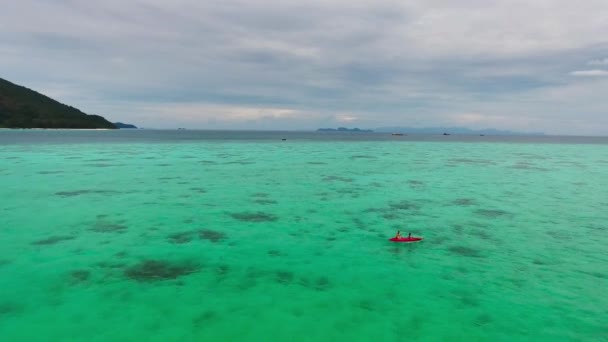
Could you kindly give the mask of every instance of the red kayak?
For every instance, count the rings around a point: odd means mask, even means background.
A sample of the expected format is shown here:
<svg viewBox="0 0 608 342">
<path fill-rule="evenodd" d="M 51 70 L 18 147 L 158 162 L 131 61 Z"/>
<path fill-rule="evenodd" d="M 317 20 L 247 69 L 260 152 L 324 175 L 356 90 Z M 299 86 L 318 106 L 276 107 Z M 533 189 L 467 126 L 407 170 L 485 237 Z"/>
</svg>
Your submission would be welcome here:
<svg viewBox="0 0 608 342">
<path fill-rule="evenodd" d="M 397 238 L 394 237 L 389 239 L 389 240 L 395 242 L 415 242 L 420 241 L 424 238 L 418 237 L 405 237 Z"/>
</svg>

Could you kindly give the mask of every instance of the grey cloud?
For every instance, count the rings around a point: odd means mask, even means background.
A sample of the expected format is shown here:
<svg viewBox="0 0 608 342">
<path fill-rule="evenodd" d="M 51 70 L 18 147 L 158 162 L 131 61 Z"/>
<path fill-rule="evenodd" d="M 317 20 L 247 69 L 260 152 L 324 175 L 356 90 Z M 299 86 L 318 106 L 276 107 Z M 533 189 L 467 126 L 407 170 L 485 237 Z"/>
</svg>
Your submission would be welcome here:
<svg viewBox="0 0 608 342">
<path fill-rule="evenodd" d="M 0 14 L 0 74 L 12 81 L 58 94 L 58 99 L 87 111 L 112 116 L 114 111 L 122 115 L 141 118 L 162 127 L 163 108 L 176 103 L 221 106 L 238 110 L 245 108 L 289 108 L 302 117 L 261 118 L 242 122 L 215 120 L 216 125 L 223 128 L 261 125 L 277 128 L 314 127 L 346 112 L 358 119 L 353 124 L 385 125 L 399 124 L 442 125 L 459 116 L 483 125 L 483 118 L 504 128 L 526 129 L 523 122 L 534 122 L 544 127 L 529 127 L 533 131 L 565 132 L 541 112 L 555 109 L 550 101 L 543 101 L 554 89 L 570 89 L 569 85 L 580 80 L 586 65 L 601 65 L 608 51 L 603 19 L 608 10 L 606 2 L 594 0 L 577 5 L 576 13 L 572 14 L 570 1 L 563 1 L 515 4 L 511 1 L 484 2 L 467 0 L 456 5 L 442 1 L 313 1 L 301 3 L 284 3 L 276 1 L 126 1 L 110 0 L 102 2 L 25 0 L 12 2 Z M 583 81 L 570 95 L 574 98 L 559 108 L 560 115 L 581 117 L 580 108 L 588 108 L 589 115 L 581 115 L 590 121 L 608 105 L 605 100 L 596 97 L 594 108 L 579 105 L 598 84 Z M 587 133 L 608 132 L 606 126 L 589 129 L 587 124 L 571 121 Z M 196 122 L 195 110 L 187 113 L 189 122 Z M 156 112 L 154 119 L 141 111 Z M 531 96 L 539 96 L 540 107 Z M 175 111 L 174 117 L 187 114 Z M 143 103 L 158 107 L 157 111 Z"/>
<path fill-rule="evenodd" d="M 574 71 L 570 73 L 572 76 L 589 77 L 603 77 L 608 76 L 608 70 L 592 69 L 594 70 L 582 70 Z"/>
</svg>

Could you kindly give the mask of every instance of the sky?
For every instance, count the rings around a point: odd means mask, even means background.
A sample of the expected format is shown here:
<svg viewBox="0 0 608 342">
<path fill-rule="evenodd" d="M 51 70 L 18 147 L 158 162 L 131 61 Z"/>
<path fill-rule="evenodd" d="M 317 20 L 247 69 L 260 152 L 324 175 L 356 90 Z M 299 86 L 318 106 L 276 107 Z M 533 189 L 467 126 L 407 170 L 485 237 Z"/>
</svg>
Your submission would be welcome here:
<svg viewBox="0 0 608 342">
<path fill-rule="evenodd" d="M 148 128 L 166 128 L 303 130 L 338 126 L 368 128 L 389 126 L 493 128 L 526 132 L 578 135 L 608 135 L 608 1 L 604 0 L 448 0 L 318 0 L 296 1 L 260 0 L 0 0 L 0 77 L 35 90 L 88 113 Z"/>
</svg>

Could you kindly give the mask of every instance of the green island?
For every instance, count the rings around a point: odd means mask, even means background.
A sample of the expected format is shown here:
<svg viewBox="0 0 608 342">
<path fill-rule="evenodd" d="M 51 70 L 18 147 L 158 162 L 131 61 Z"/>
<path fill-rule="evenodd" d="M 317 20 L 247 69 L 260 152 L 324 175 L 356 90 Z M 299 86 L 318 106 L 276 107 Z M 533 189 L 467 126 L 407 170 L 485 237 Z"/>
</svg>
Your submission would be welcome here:
<svg viewBox="0 0 608 342">
<path fill-rule="evenodd" d="M 33 90 L 12 83 L 4 79 L 0 78 L 0 128 L 41 128 L 64 129 L 117 129 L 115 125 L 99 115 L 89 115 L 73 107 L 63 104 Z"/>
</svg>

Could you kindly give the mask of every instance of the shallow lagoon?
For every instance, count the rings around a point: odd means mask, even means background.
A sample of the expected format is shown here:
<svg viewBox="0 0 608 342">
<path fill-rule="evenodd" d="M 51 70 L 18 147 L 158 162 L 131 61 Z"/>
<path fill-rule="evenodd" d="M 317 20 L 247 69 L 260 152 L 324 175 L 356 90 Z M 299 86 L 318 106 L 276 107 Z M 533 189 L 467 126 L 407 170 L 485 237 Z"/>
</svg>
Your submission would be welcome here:
<svg viewBox="0 0 608 342">
<path fill-rule="evenodd" d="M 602 340 L 608 336 L 608 300 L 603 293 L 608 283 L 607 227 L 608 217 L 608 149 L 606 144 L 476 141 L 466 138 L 401 139 L 390 138 L 306 139 L 284 133 L 258 138 L 207 139 L 204 135 L 190 139 L 131 139 L 141 133 L 120 133 L 120 139 L 97 132 L 63 132 L 65 139 L 40 139 L 40 132 L 22 132 L 7 144 L 7 132 L 0 132 L 0 208 L 0 333 L 4 340 L 296 340 L 300 341 L 367 340 L 407 340 Z M 418 244 L 395 244 L 387 241 L 397 229 L 426 237 Z"/>
</svg>

